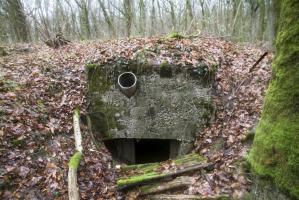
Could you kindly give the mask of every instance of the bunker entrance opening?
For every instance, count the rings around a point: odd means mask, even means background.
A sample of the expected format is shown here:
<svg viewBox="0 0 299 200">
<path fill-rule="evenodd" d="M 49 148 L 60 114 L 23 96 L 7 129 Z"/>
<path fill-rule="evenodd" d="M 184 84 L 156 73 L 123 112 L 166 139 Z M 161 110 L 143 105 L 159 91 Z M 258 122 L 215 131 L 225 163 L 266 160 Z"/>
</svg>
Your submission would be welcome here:
<svg viewBox="0 0 299 200">
<path fill-rule="evenodd" d="M 180 143 L 178 140 L 168 139 L 113 139 L 104 141 L 106 147 L 111 153 L 113 158 L 118 161 L 129 164 L 140 164 L 158 162 L 164 161 L 177 156 L 179 151 Z"/>
</svg>

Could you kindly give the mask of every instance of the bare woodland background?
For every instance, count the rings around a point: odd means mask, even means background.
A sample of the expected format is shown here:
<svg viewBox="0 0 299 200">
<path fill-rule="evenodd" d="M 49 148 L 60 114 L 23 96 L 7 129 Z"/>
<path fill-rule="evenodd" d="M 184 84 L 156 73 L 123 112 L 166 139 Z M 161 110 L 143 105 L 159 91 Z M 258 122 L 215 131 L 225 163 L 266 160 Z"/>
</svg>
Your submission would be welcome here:
<svg viewBox="0 0 299 200">
<path fill-rule="evenodd" d="M 139 37 L 160 35 L 167 34 L 171 32 L 178 32 L 184 35 L 199 35 L 211 37 L 223 37 L 237 41 L 251 42 L 264 41 L 272 41 L 274 36 L 273 31 L 273 0 L 0 0 L 0 43 L 25 42 L 32 42 L 44 41 L 52 37 L 57 33 L 61 33 L 68 39 L 75 40 L 98 39 L 105 39 L 127 37 Z"/>
</svg>

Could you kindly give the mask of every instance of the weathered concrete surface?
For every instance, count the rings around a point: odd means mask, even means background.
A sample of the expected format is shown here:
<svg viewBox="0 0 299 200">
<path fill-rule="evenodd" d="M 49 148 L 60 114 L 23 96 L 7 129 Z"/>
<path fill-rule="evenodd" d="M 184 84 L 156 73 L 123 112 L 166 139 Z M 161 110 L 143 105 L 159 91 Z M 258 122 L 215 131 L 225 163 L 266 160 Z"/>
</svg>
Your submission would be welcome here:
<svg viewBox="0 0 299 200">
<path fill-rule="evenodd" d="M 168 64 L 163 64 L 158 66 L 154 66 L 139 64 L 133 61 L 127 61 L 122 63 L 99 65 L 88 65 L 89 105 L 88 111 L 91 118 L 94 133 L 103 139 L 122 138 L 129 138 L 176 139 L 181 141 L 182 154 L 192 146 L 195 135 L 201 131 L 210 119 L 213 112 L 213 108 L 210 97 L 211 87 L 211 74 L 208 67 L 204 64 L 198 67 L 190 66 L 179 66 Z M 119 89 L 117 82 L 118 75 L 126 71 L 130 71 L 136 74 L 138 80 L 136 93 L 130 98 L 124 95 Z"/>
</svg>

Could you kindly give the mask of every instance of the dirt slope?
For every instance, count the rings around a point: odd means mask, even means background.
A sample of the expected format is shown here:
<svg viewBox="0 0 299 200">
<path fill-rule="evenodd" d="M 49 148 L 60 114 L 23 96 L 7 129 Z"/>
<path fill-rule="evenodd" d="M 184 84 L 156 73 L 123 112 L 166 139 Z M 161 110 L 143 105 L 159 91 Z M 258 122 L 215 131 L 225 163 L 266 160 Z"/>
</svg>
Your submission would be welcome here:
<svg viewBox="0 0 299 200">
<path fill-rule="evenodd" d="M 41 45 L 18 45 L 11 49 L 8 56 L 0 57 L 0 199 L 67 199 L 67 163 L 74 150 L 74 145 L 72 129 L 72 112 L 75 107 L 80 107 L 84 116 L 86 106 L 85 89 L 86 82 L 85 77 L 84 64 L 92 62 L 105 62 L 121 58 L 130 59 L 142 54 L 145 60 L 148 58 L 156 64 L 166 61 L 170 63 L 191 64 L 195 65 L 204 62 L 210 65 L 217 65 L 218 69 L 216 75 L 214 101 L 217 106 L 215 119 L 205 132 L 200 134 L 195 144 L 196 151 L 208 157 L 210 161 L 216 163 L 216 169 L 205 176 L 198 175 L 195 183 L 183 193 L 188 194 L 214 195 L 224 193 L 237 197 L 243 194 L 248 188 L 249 182 L 236 163 L 245 155 L 248 148 L 243 141 L 248 131 L 254 127 L 258 119 L 262 103 L 265 88 L 271 75 L 271 55 L 266 56 L 250 74 L 249 69 L 264 52 L 256 48 L 236 45 L 222 40 L 197 38 L 193 39 L 168 39 L 153 38 L 149 39 L 137 39 L 110 41 L 93 41 L 81 43 L 75 43 L 56 49 L 51 49 Z M 82 124 L 82 128 L 85 152 L 83 161 L 79 168 L 79 183 L 82 199 L 114 199 L 122 196 L 114 190 L 116 174 L 109 154 L 103 146 L 98 152 L 91 143 L 86 127 Z"/>
</svg>

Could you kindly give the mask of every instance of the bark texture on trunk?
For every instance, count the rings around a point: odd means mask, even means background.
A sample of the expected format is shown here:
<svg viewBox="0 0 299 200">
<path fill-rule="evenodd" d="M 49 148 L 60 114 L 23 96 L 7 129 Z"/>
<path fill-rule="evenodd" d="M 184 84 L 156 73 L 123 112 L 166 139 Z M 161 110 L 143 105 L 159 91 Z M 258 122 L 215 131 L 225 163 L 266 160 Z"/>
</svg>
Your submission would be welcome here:
<svg viewBox="0 0 299 200">
<path fill-rule="evenodd" d="M 276 1 L 277 15 L 276 52 L 275 59 L 273 65 L 273 78 L 268 89 L 261 118 L 255 134 L 253 147 L 249 155 L 249 160 L 253 168 L 259 175 L 271 177 L 278 187 L 289 193 L 294 199 L 299 199 L 299 133 L 299 44 L 299 26 L 298 22 L 299 12 L 299 0 Z"/>
</svg>

